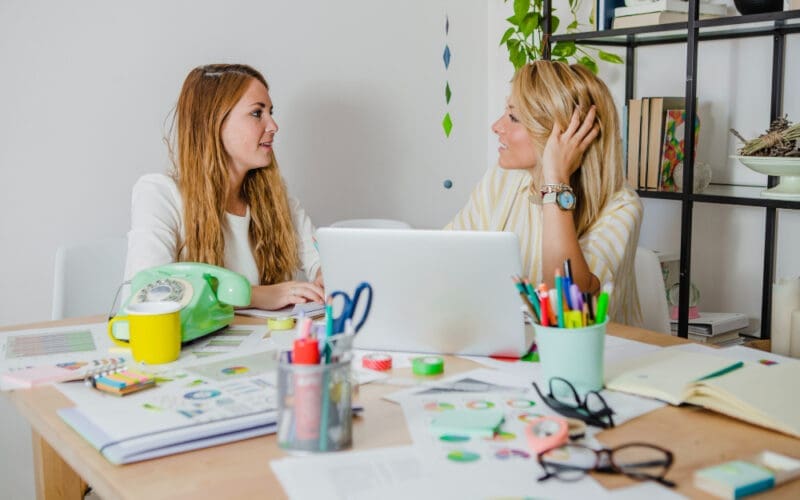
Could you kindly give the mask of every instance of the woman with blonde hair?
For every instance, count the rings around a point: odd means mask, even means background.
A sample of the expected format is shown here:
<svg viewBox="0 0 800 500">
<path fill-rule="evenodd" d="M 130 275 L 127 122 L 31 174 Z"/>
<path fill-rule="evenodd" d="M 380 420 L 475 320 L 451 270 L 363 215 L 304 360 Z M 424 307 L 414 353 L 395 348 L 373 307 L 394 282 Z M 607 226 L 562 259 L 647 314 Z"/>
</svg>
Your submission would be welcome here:
<svg viewBox="0 0 800 500">
<path fill-rule="evenodd" d="M 322 280 L 318 254 L 313 242 L 313 226 L 298 202 L 288 195 L 275 158 L 273 146 L 278 127 L 274 119 L 268 84 L 261 74 L 250 66 L 235 64 L 212 64 L 193 69 L 186 78 L 176 106 L 173 127 L 175 135 L 171 149 L 174 169 L 171 175 L 148 174 L 138 180 L 132 192 L 132 226 L 128 236 L 126 279 L 146 268 L 178 261 L 201 262 L 221 266 L 244 275 L 253 285 L 251 306 L 267 309 L 277 309 L 291 304 L 323 300 Z M 306 279 L 295 279 L 302 269 Z"/>
<path fill-rule="evenodd" d="M 612 97 L 606 85 L 583 66 L 547 61 L 536 61 L 519 69 L 513 79 L 505 113 L 491 126 L 500 143 L 498 166 L 490 168 L 473 192 L 467 204 L 446 228 L 453 229 L 513 231 L 520 239 L 523 272 L 533 284 L 543 281 L 553 288 L 555 269 L 561 269 L 565 260 L 570 259 L 573 280 L 582 290 L 596 294 L 605 283 L 613 284 L 609 312 L 612 320 L 636 325 L 641 322 L 634 273 L 634 261 L 642 215 L 642 204 L 634 190 L 624 182 L 619 121 Z"/>
</svg>

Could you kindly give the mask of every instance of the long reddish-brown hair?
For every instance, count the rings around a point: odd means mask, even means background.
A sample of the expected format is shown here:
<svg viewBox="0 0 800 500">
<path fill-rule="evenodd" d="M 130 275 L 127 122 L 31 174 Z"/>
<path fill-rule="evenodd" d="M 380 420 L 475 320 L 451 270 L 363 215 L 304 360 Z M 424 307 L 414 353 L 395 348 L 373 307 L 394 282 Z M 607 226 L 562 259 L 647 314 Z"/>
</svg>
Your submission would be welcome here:
<svg viewBox="0 0 800 500">
<path fill-rule="evenodd" d="M 229 156 L 222 143 L 221 130 L 228 115 L 254 78 L 269 89 L 266 79 L 251 66 L 236 64 L 212 64 L 193 69 L 185 80 L 176 107 L 172 129 L 176 131 L 171 149 L 175 170 L 174 175 L 183 199 L 185 238 L 179 250 L 180 260 L 202 262 L 222 266 L 224 259 L 223 223 L 229 186 Z M 245 175 L 240 195 L 249 206 L 251 217 L 249 236 L 259 274 L 261 284 L 270 284 L 290 279 L 299 262 L 297 239 L 290 212 L 285 185 L 273 153 L 272 162 L 267 167 L 251 170 Z"/>
</svg>

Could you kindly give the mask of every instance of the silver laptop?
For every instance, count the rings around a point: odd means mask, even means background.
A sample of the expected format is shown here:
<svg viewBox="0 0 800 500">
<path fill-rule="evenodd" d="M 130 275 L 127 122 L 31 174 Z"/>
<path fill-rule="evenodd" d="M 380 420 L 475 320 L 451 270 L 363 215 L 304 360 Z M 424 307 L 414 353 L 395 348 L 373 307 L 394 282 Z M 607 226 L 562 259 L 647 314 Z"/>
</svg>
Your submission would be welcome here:
<svg viewBox="0 0 800 500">
<path fill-rule="evenodd" d="M 356 336 L 355 347 L 366 349 L 478 355 L 521 356 L 526 350 L 524 326 L 520 299 L 510 276 L 519 274 L 521 269 L 518 240 L 514 233 L 499 232 L 335 228 L 319 228 L 317 235 L 326 292 L 341 290 L 351 294 L 360 282 L 365 281 L 372 285 L 374 295 L 370 315 Z"/>
</svg>

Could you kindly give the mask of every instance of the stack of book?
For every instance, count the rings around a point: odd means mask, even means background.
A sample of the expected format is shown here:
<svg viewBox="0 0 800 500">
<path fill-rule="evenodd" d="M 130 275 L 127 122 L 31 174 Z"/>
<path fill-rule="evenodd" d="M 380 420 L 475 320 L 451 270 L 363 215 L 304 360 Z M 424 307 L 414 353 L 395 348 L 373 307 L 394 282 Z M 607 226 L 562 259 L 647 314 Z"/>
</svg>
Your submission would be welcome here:
<svg viewBox="0 0 800 500">
<path fill-rule="evenodd" d="M 687 22 L 689 2 L 684 0 L 647 0 L 643 1 L 627 0 L 626 6 L 614 8 L 613 28 L 617 29 L 671 23 Z M 723 16 L 727 15 L 727 5 L 709 3 L 705 0 L 701 0 L 699 8 L 699 18 L 704 19 Z"/>
<path fill-rule="evenodd" d="M 673 174 L 677 166 L 683 163 L 685 116 L 685 101 L 683 97 L 648 97 L 650 98 L 632 99 L 628 102 L 624 125 L 627 129 L 624 146 L 626 153 L 626 176 L 631 186 L 637 189 L 656 189 L 668 191 L 675 191 Z M 698 145 L 700 121 L 695 117 L 695 152 Z"/>
<path fill-rule="evenodd" d="M 710 313 L 706 312 L 700 314 L 698 318 L 689 320 L 688 337 L 693 341 L 723 346 L 740 345 L 745 341 L 739 334 L 745 331 L 750 323 L 747 316 L 741 313 Z M 673 320 L 671 323 L 671 332 L 677 333 L 677 321 Z"/>
</svg>

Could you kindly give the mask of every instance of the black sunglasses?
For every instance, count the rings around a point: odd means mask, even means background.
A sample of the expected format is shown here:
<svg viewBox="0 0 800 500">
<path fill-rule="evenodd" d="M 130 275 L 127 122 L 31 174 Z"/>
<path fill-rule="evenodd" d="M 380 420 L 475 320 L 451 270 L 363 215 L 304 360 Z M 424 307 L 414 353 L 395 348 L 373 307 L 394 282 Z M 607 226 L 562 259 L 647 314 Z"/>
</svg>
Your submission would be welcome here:
<svg viewBox="0 0 800 500">
<path fill-rule="evenodd" d="M 636 480 L 653 480 L 669 487 L 674 487 L 675 483 L 664 478 L 674 461 L 672 452 L 651 444 L 634 442 L 611 448 L 594 449 L 580 444 L 568 444 L 538 454 L 538 460 L 546 474 L 537 480 L 543 481 L 553 477 L 566 481 L 575 481 L 592 471 L 600 473 L 623 474 Z"/>
<path fill-rule="evenodd" d="M 590 425 L 606 429 L 614 427 L 613 416 L 614 412 L 608 405 L 598 391 L 589 391 L 582 400 L 573 385 L 565 379 L 558 377 L 554 377 L 549 380 L 549 394 L 543 394 L 537 384 L 533 381 L 533 386 L 541 399 L 553 410 L 564 416 L 578 419 Z"/>
</svg>

